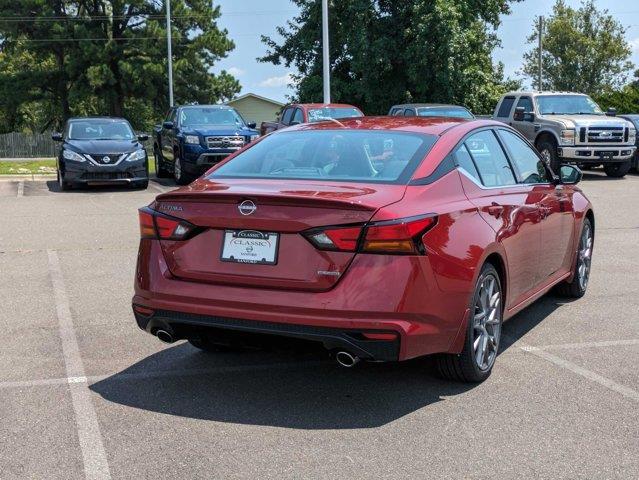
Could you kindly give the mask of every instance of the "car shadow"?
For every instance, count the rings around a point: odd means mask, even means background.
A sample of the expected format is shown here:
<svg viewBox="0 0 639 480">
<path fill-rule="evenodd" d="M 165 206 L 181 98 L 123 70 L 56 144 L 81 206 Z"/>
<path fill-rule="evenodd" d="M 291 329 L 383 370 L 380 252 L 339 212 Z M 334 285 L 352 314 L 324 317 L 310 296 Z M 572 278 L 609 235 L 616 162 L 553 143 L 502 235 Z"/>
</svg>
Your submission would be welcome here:
<svg viewBox="0 0 639 480">
<path fill-rule="evenodd" d="M 289 353 L 282 355 L 264 351 L 239 354 L 208 354 L 198 351 L 187 343 L 180 343 L 145 358 L 121 372 L 91 385 L 90 389 L 107 400 L 121 405 L 175 416 L 240 424 L 302 429 L 346 429 L 379 427 L 420 409 L 475 388 L 477 384 L 466 384 L 441 380 L 434 375 L 433 358 L 423 358 L 400 363 L 360 363 L 356 368 L 344 369 L 327 360 L 309 362 L 309 355 Z M 551 313 L 565 303 L 562 298 L 546 297 L 504 324 L 504 340 L 502 352 L 545 319 Z"/>
<path fill-rule="evenodd" d="M 109 185 L 74 186 L 71 190 L 62 191 L 57 180 L 48 180 L 46 184 L 48 191 L 52 193 L 110 193 L 126 191 L 140 191 L 144 189 L 130 186 L 125 184 Z M 177 186 L 172 179 L 160 179 L 152 175 L 149 179 L 149 185 L 151 186 L 155 184 L 161 187 L 173 187 L 177 188 Z"/>
</svg>

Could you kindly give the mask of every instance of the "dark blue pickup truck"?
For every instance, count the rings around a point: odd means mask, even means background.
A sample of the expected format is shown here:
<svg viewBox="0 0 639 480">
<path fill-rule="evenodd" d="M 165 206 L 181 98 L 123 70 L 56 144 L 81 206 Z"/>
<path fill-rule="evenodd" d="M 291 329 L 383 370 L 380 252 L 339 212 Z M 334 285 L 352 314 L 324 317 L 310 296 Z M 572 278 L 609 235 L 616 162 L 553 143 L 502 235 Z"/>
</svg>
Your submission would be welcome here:
<svg viewBox="0 0 639 480">
<path fill-rule="evenodd" d="M 178 184 L 185 185 L 223 159 L 259 137 L 254 122 L 247 122 L 231 107 L 220 105 L 194 105 L 174 107 L 170 109 L 163 123 L 155 127 L 153 148 L 155 160 L 156 175 L 160 178 L 173 177 Z"/>
</svg>

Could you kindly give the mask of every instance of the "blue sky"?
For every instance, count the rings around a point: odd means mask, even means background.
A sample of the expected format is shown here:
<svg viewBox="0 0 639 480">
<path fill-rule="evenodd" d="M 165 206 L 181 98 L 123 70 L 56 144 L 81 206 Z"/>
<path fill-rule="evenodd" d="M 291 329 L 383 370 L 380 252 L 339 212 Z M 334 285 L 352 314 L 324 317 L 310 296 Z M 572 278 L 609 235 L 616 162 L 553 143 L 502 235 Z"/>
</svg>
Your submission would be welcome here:
<svg viewBox="0 0 639 480">
<path fill-rule="evenodd" d="M 281 66 L 256 62 L 256 58 L 263 55 L 267 49 L 260 41 L 261 34 L 277 37 L 275 30 L 277 26 L 283 25 L 296 14 L 297 10 L 294 4 L 289 0 L 220 0 L 213 3 L 221 5 L 222 16 L 218 21 L 219 26 L 227 29 L 237 47 L 227 57 L 217 64 L 215 70 L 225 69 L 235 75 L 243 86 L 242 94 L 251 92 L 285 102 L 285 96 L 292 93 L 288 86 L 291 69 Z M 494 60 L 504 62 L 506 74 L 517 78 L 517 72 L 521 67 L 523 53 L 530 47 L 526 45 L 526 38 L 530 33 L 536 17 L 541 14 L 549 15 L 555 0 L 526 0 L 513 5 L 511 15 L 505 17 L 497 32 L 502 42 L 502 47 L 494 52 Z M 633 49 L 632 61 L 639 67 L 639 3 L 620 0 L 597 0 L 598 7 L 607 9 L 628 28 L 627 38 Z M 566 0 L 569 5 L 576 6 L 580 5 L 580 0 Z"/>
</svg>

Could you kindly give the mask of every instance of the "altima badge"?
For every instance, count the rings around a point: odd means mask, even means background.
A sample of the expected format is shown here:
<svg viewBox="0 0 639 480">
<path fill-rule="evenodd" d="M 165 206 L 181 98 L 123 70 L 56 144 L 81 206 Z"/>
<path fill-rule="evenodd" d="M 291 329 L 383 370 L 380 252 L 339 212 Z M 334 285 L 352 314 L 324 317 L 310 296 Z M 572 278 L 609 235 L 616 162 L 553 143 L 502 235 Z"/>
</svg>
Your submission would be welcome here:
<svg viewBox="0 0 639 480">
<path fill-rule="evenodd" d="M 245 200 L 238 205 L 238 209 L 241 214 L 246 216 L 249 215 L 253 214 L 256 210 L 257 208 L 254 202 L 250 200 Z"/>
</svg>

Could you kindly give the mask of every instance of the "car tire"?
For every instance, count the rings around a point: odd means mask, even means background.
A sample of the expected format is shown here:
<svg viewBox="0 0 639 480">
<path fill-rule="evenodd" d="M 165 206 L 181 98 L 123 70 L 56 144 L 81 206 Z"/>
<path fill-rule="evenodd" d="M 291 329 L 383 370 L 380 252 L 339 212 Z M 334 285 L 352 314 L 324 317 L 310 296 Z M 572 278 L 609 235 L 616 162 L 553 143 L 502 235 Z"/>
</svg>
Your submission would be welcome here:
<svg viewBox="0 0 639 480">
<path fill-rule="evenodd" d="M 470 305 L 470 313 L 467 325 L 463 351 L 459 354 L 441 354 L 436 359 L 438 373 L 442 377 L 449 380 L 478 383 L 483 381 L 489 377 L 498 353 L 501 334 L 503 305 L 501 281 L 498 272 L 492 264 L 487 263 L 482 268 L 474 289 Z"/>
<path fill-rule="evenodd" d="M 73 185 L 65 180 L 64 179 L 64 175 L 58 168 L 57 175 L 57 180 L 60 191 L 67 191 L 71 190 L 72 186 Z"/>
<path fill-rule="evenodd" d="M 157 146 L 154 146 L 154 159 L 156 175 L 157 178 L 170 178 L 171 174 L 165 166 L 163 157 Z"/>
<path fill-rule="evenodd" d="M 583 224 L 576 255 L 572 278 L 571 282 L 563 282 L 556 287 L 556 293 L 562 296 L 574 298 L 582 298 L 586 292 L 588 284 L 591 266 L 592 254 L 594 243 L 594 230 L 591 222 L 589 218 L 585 218 Z"/>
<path fill-rule="evenodd" d="M 559 175 L 560 171 L 561 163 L 561 159 L 558 154 L 557 148 L 554 142 L 547 138 L 542 138 L 537 144 L 537 148 L 539 152 L 542 157 L 550 167 L 555 175 Z"/>
<path fill-rule="evenodd" d="M 175 160 L 174 163 L 174 174 L 173 174 L 176 184 L 181 185 L 187 185 L 192 181 L 191 177 L 188 173 L 184 171 L 183 164 L 182 160 L 180 159 L 179 152 L 176 151 L 174 155 Z"/>
<path fill-rule="evenodd" d="M 613 163 L 604 165 L 604 170 L 607 176 L 614 178 L 623 178 L 630 170 L 632 163 L 630 160 L 620 163 Z"/>
<path fill-rule="evenodd" d="M 209 353 L 226 353 L 239 352 L 244 350 L 242 347 L 233 345 L 219 344 L 212 341 L 207 337 L 195 337 L 188 339 L 188 342 L 194 347 L 202 351 Z"/>
</svg>

